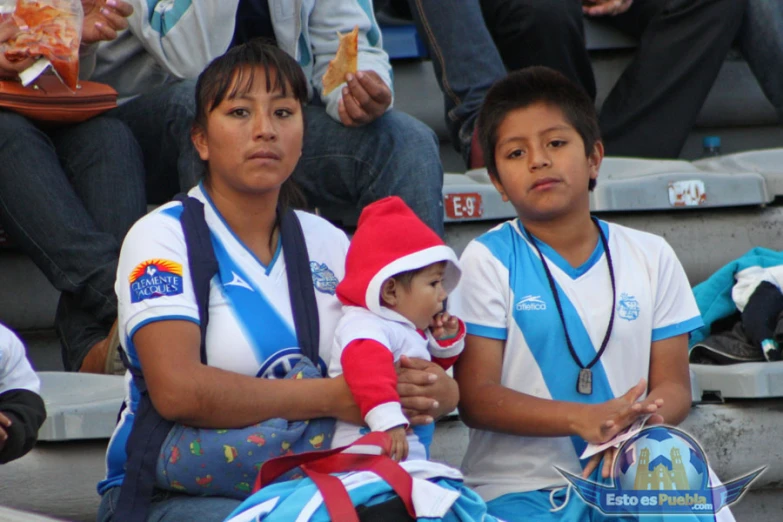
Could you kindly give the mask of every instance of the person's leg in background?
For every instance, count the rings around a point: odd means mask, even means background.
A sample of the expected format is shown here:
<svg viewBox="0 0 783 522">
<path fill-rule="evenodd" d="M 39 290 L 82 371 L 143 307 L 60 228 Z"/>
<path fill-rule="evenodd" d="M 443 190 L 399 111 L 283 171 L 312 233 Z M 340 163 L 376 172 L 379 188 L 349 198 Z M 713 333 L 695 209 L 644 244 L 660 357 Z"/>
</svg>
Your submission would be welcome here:
<svg viewBox="0 0 783 522">
<path fill-rule="evenodd" d="M 596 89 L 592 67 L 585 46 L 582 6 L 580 0 L 480 0 L 485 22 L 501 55 L 507 69 L 511 71 L 534 65 L 546 66 L 556 70 L 583 87 L 591 97 L 595 99 Z"/>
<path fill-rule="evenodd" d="M 303 190 L 312 206 L 350 205 L 359 209 L 372 202 L 390 195 L 400 196 L 425 223 L 441 236 L 444 230 L 442 192 L 443 174 L 437 137 L 431 129 L 416 119 L 399 111 L 391 110 L 373 122 L 358 128 L 347 127 L 331 118 L 322 106 L 313 104 L 305 108 L 305 132 L 302 156 L 293 174 L 294 179 Z"/>
<path fill-rule="evenodd" d="M 150 92 L 128 101 L 108 113 L 109 116 L 120 119 L 131 129 L 143 152 L 148 198 L 148 203 L 161 204 L 167 202 L 178 192 L 185 192 L 197 184 L 203 176 L 204 166 L 193 146 L 190 136 L 191 129 L 195 113 L 195 80 L 183 80 L 163 85 Z"/>
<path fill-rule="evenodd" d="M 745 0 L 634 0 L 629 10 L 622 14 L 596 19 L 638 37 L 640 41 L 633 60 L 623 73 L 603 104 L 600 115 L 600 124 L 607 155 L 661 158 L 677 158 L 683 145 L 714 82 L 742 22 L 745 9 Z"/>
<path fill-rule="evenodd" d="M 779 0 L 747 0 L 747 7 L 744 21 L 738 35 L 736 44 L 746 60 L 766 96 L 777 111 L 779 119 L 783 123 L 783 3 Z"/>
<path fill-rule="evenodd" d="M 130 131 L 120 121 L 101 117 L 79 124 L 46 133 L 19 115 L 0 111 L 0 220 L 11 238 L 35 263 L 55 287 L 63 293 L 55 322 L 56 329 L 63 348 L 63 361 L 66 370 L 77 371 L 90 350 L 106 338 L 117 313 L 114 283 L 120 246 L 127 229 L 145 212 L 143 167 L 139 148 Z"/>
<path fill-rule="evenodd" d="M 495 81 L 506 75 L 506 69 L 502 59 L 483 20 L 479 0 L 454 0 L 447 2 L 440 0 L 407 0 L 419 33 L 426 43 L 445 102 L 446 120 L 452 143 L 461 152 L 466 165 L 470 165 L 470 147 L 476 119 L 486 93 Z"/>
</svg>

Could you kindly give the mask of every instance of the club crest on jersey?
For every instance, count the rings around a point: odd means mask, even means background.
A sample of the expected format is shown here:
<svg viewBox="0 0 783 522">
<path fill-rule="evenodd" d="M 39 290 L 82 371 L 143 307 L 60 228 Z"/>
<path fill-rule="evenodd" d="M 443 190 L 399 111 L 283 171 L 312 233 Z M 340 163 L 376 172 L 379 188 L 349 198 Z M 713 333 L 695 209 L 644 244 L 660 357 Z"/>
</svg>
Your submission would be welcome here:
<svg viewBox="0 0 783 522">
<path fill-rule="evenodd" d="M 314 287 L 320 292 L 335 295 L 336 287 L 339 282 L 334 274 L 325 263 L 319 263 L 315 261 L 310 261 L 310 267 L 312 275 Z"/>
<path fill-rule="evenodd" d="M 546 310 L 546 304 L 541 298 L 541 296 L 528 295 L 524 297 L 516 303 L 516 311 L 541 311 Z"/>
<path fill-rule="evenodd" d="M 618 316 L 622 319 L 630 321 L 636 320 L 639 316 L 640 310 L 638 301 L 632 296 L 626 293 L 622 293 L 620 297 L 617 309 Z"/>
<path fill-rule="evenodd" d="M 271 379 L 282 379 L 302 360 L 304 356 L 299 348 L 286 348 L 277 352 L 271 356 L 263 363 L 256 376 Z M 326 368 L 325 363 L 319 356 L 318 368 L 322 375 L 326 376 Z"/>
<path fill-rule="evenodd" d="M 129 276 L 131 299 L 131 303 L 137 303 L 147 299 L 151 299 L 166 296 L 181 295 L 183 291 L 182 276 L 182 264 L 173 261 L 162 259 L 151 259 L 141 263 L 134 268 Z"/>
</svg>

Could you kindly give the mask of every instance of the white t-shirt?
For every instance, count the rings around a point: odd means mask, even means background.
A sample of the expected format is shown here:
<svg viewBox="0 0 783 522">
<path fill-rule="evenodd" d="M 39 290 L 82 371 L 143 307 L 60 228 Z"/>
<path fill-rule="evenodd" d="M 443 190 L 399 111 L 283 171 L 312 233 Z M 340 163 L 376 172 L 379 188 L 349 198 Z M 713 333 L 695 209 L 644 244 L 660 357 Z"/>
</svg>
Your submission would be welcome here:
<svg viewBox="0 0 783 522">
<path fill-rule="evenodd" d="M 26 357 L 26 350 L 20 339 L 8 328 L 0 323 L 0 394 L 13 390 L 24 389 L 36 393 L 40 393 L 40 381 Z"/>
<path fill-rule="evenodd" d="M 623 394 L 642 378 L 648 378 L 651 342 L 690 332 L 703 324 L 685 273 L 672 249 L 663 238 L 617 225 L 599 222 L 608 242 L 615 276 L 617 299 L 612 333 L 602 358 L 592 367 L 593 391 L 591 395 L 578 394 L 576 387 L 579 368 L 569 352 L 562 324 L 541 261 L 517 219 L 496 227 L 471 242 L 462 255 L 463 278 L 457 292 L 461 317 L 467 324 L 467 333 L 505 341 L 501 381 L 503 386 L 540 398 L 587 403 L 603 402 Z M 582 470 L 578 457 L 587 444 L 579 437 L 525 437 L 471 429 L 469 445 L 463 463 L 466 482 L 488 501 L 505 494 L 565 485 L 565 481 L 553 465 L 577 474 Z M 609 324 L 612 291 L 607 260 L 600 240 L 591 256 L 580 268 L 573 268 L 549 246 L 538 242 L 557 286 L 570 338 L 582 364 L 586 367 L 599 350 Z"/>
<path fill-rule="evenodd" d="M 280 244 L 269 267 L 264 266 L 229 228 L 200 185 L 188 193 L 204 203 L 205 218 L 212 235 L 212 241 L 219 268 L 210 285 L 209 318 L 206 339 L 207 359 L 210 366 L 246 375 L 274 378 L 283 377 L 300 358 L 289 294 L 284 257 Z M 139 365 L 132 339 L 137 330 L 152 322 L 164 320 L 187 320 L 199 324 L 199 318 L 188 265 L 186 246 L 180 220 L 183 207 L 178 201 L 161 207 L 138 221 L 130 230 L 123 243 L 115 289 L 118 297 L 120 338 L 132 364 Z M 341 314 L 341 306 L 335 295 L 336 285 L 344 274 L 344 263 L 349 241 L 343 232 L 321 218 L 304 212 L 297 212 L 305 236 L 319 313 L 321 367 L 324 374 L 328 365 L 335 328 Z M 99 492 L 121 483 L 126 456 L 124 448 L 132 423 L 138 397 L 128 374 L 129 392 L 125 410 L 112 438 L 107 455 L 107 478 L 99 486 Z"/>
</svg>

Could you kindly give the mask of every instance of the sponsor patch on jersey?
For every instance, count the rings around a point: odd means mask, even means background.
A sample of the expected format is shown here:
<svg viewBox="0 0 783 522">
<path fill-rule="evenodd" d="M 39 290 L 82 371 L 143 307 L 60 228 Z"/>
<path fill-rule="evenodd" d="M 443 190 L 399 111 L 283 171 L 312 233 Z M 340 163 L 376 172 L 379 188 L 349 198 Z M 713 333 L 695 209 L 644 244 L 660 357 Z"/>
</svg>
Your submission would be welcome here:
<svg viewBox="0 0 783 522">
<path fill-rule="evenodd" d="M 319 263 L 315 261 L 310 261 L 310 265 L 314 286 L 318 291 L 332 295 L 335 295 L 336 287 L 339 282 L 334 274 L 325 263 Z"/>
<path fill-rule="evenodd" d="M 147 299 L 152 299 L 165 296 L 181 295 L 183 291 L 182 276 L 182 264 L 173 261 L 162 259 L 151 259 L 141 263 L 134 268 L 129 277 L 131 297 L 131 303 L 137 303 Z"/>
</svg>

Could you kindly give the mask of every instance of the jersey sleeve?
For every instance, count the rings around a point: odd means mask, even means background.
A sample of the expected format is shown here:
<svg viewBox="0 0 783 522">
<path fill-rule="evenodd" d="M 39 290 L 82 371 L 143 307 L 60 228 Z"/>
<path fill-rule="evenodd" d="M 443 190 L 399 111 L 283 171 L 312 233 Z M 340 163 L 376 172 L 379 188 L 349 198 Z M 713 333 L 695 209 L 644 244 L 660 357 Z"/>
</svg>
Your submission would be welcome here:
<svg viewBox="0 0 783 522">
<path fill-rule="evenodd" d="M 673 337 L 690 332 L 702 326 L 703 322 L 690 285 L 684 270 L 672 248 L 665 241 L 659 255 L 658 270 L 655 291 L 652 339 L 653 342 Z"/>
<path fill-rule="evenodd" d="M 507 336 L 509 290 L 508 271 L 491 253 L 485 245 L 474 240 L 466 248 L 461 257 L 462 276 L 458 287 L 450 298 L 450 305 L 454 305 L 453 312 L 465 322 L 467 334 L 501 340 L 505 340 Z"/>
<path fill-rule="evenodd" d="M 13 390 L 26 390 L 36 393 L 40 393 L 40 380 L 28 361 L 25 348 L 21 340 L 7 327 L 0 325 L 0 394 Z"/>
<path fill-rule="evenodd" d="M 115 286 L 118 300 L 121 340 L 130 339 L 139 328 L 152 322 L 164 320 L 187 320 L 198 323 L 199 315 L 191 280 L 184 237 L 179 219 L 182 209 L 181 205 L 174 204 L 143 218 L 133 226 L 125 238 L 119 259 L 118 274 Z"/>
</svg>

